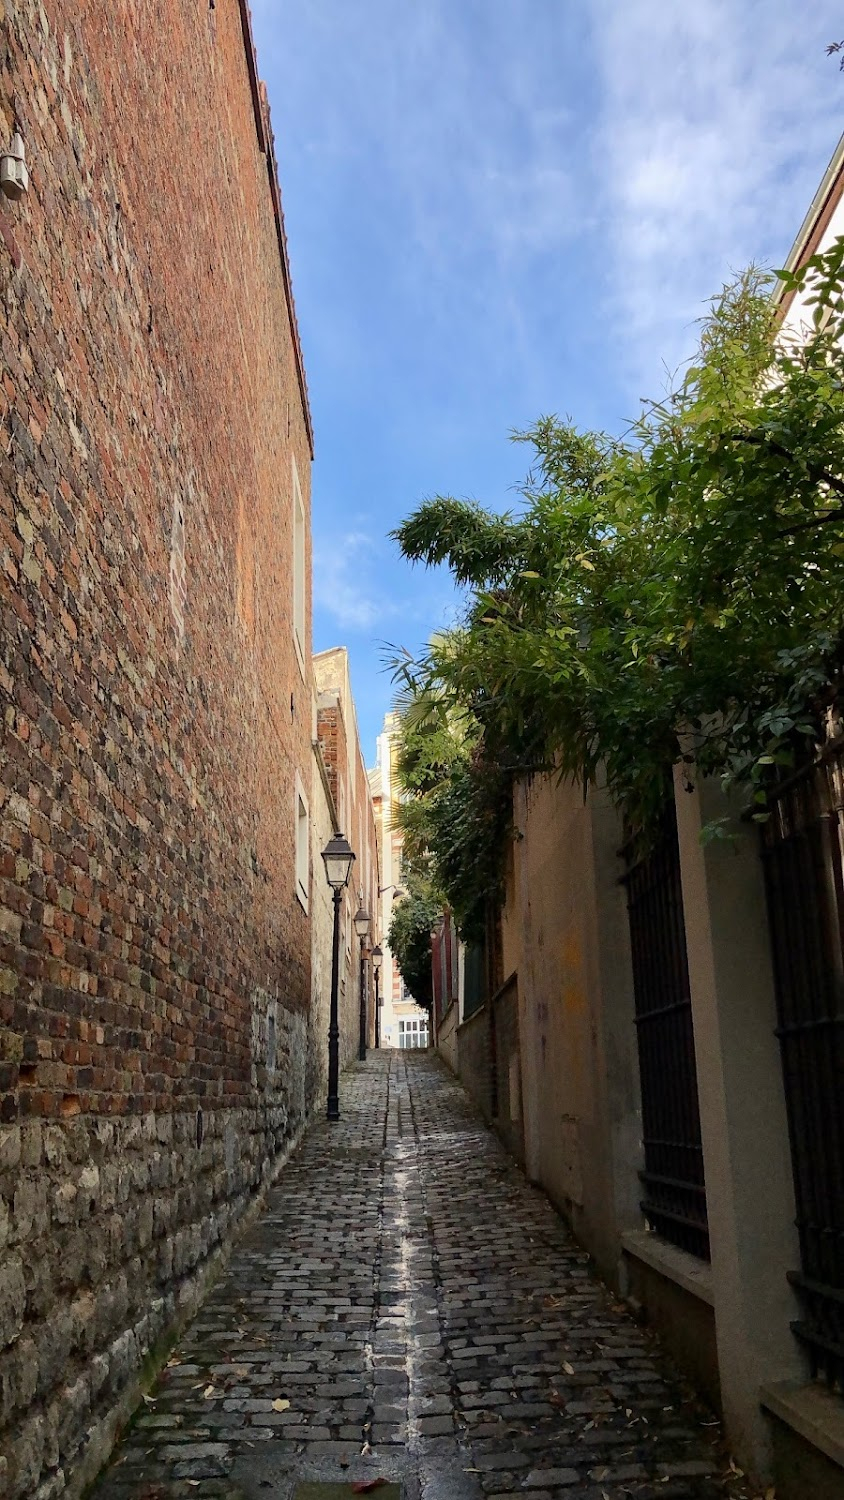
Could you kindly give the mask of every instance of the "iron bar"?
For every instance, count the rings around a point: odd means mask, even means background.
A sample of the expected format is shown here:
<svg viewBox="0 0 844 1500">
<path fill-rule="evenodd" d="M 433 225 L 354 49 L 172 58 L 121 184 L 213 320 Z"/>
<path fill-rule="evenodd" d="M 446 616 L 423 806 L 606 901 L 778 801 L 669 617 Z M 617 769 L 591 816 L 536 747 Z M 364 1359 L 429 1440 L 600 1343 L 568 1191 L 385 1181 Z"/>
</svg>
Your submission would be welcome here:
<svg viewBox="0 0 844 1500">
<path fill-rule="evenodd" d="M 771 790 L 770 815 L 761 832 L 777 998 L 777 1024 L 789 1128 L 801 1267 L 788 1277 L 801 1302 L 801 1315 L 791 1327 L 808 1351 L 814 1375 L 844 1393 L 844 828 L 842 824 L 844 748 L 840 741 Z"/>
<path fill-rule="evenodd" d="M 673 803 L 669 801 L 659 839 L 646 855 L 637 859 L 631 844 L 624 849 L 629 864 L 623 881 L 627 888 L 642 1103 L 644 1168 L 640 1175 L 646 1193 L 640 1206 L 651 1229 L 675 1245 L 700 1258 L 710 1258 L 703 1156 L 700 1128 L 693 1029 L 683 913 L 678 840 Z"/>
</svg>

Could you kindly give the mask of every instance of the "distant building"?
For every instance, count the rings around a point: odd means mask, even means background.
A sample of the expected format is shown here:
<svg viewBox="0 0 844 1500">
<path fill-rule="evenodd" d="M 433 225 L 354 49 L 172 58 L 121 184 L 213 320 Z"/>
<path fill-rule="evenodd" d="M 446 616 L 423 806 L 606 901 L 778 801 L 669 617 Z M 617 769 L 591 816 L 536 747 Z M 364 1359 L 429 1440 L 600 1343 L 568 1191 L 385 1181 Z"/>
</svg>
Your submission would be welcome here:
<svg viewBox="0 0 844 1500">
<path fill-rule="evenodd" d="M 403 892 L 403 835 L 395 825 L 394 816 L 399 799 L 396 769 L 399 723 L 398 713 L 390 712 L 385 717 L 382 733 L 378 738 L 376 765 L 369 773 L 375 816 L 381 870 L 380 911 L 384 957 L 381 975 L 381 994 L 382 998 L 380 1038 L 381 1046 L 401 1048 L 427 1046 L 429 1039 L 428 1011 L 419 1006 L 404 984 L 387 940 L 394 902 Z"/>
<path fill-rule="evenodd" d="M 785 269 L 792 272 L 804 267 L 814 254 L 827 251 L 838 238 L 844 236 L 844 135 L 842 135 L 785 262 Z M 780 287 L 775 295 L 784 331 L 797 335 L 807 332 L 811 326 L 812 308 L 807 305 L 808 291 L 793 292 Z"/>
<path fill-rule="evenodd" d="M 312 849 L 314 880 L 312 919 L 312 1009 L 315 1052 L 313 1060 L 321 1089 L 327 1064 L 326 1040 L 329 1018 L 333 928 L 333 900 L 322 867 L 321 852 L 334 831 L 343 832 L 357 856 L 342 904 L 339 984 L 340 1054 L 341 1066 L 357 1056 L 360 1032 L 361 961 L 360 942 L 354 928 L 354 916 L 362 906 L 372 918 L 363 967 L 367 1047 L 375 1044 L 374 984 L 370 957 L 373 946 L 382 941 L 379 899 L 379 867 L 373 799 L 360 743 L 346 648 L 336 647 L 313 656 L 315 690 Z"/>
</svg>

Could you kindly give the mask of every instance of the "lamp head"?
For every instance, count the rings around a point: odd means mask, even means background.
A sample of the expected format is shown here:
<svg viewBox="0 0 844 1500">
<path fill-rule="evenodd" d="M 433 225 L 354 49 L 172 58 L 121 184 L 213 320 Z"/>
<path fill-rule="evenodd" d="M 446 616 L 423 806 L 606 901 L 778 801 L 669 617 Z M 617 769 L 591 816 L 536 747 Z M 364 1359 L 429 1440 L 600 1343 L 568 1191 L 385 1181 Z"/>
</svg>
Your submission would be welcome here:
<svg viewBox="0 0 844 1500">
<path fill-rule="evenodd" d="M 342 833 L 336 832 L 322 852 L 328 884 L 335 892 L 347 885 L 353 864 L 356 856 Z"/>
</svg>

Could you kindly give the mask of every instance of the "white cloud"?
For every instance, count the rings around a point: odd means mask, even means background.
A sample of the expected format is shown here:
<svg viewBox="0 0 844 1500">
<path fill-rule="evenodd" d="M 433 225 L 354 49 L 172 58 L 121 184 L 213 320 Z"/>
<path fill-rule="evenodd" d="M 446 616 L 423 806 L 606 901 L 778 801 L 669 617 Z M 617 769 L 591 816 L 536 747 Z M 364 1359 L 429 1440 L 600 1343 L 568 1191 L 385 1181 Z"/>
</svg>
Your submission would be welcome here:
<svg viewBox="0 0 844 1500">
<path fill-rule="evenodd" d="M 428 0 L 421 6 L 396 5 L 394 0 L 310 0 L 306 22 L 281 0 L 255 0 L 256 23 L 264 40 L 260 64 L 273 72 L 283 94 L 285 118 L 309 122 L 295 150 L 308 152 L 311 194 L 337 196 L 337 176 L 366 181 L 367 204 L 383 234 L 384 268 L 391 279 L 428 289 L 432 318 L 447 320 L 456 302 L 490 302 L 499 292 L 502 275 L 517 264 L 522 273 L 532 257 L 559 250 L 584 228 L 574 183 L 579 167 L 570 140 L 579 123 L 562 96 L 560 56 L 564 56 L 568 22 L 546 10 L 538 27 L 525 26 L 523 0 L 495 0 L 481 18 L 450 0 Z M 278 142 L 281 170 L 285 176 L 284 141 Z"/>
<path fill-rule="evenodd" d="M 383 539 L 360 530 L 315 538 L 313 553 L 313 600 L 315 608 L 329 617 L 342 631 L 360 632 L 382 640 L 384 630 L 392 630 L 397 622 L 415 631 L 420 624 L 427 630 L 432 619 L 454 625 L 460 614 L 460 598 L 442 569 L 416 575 L 416 589 L 410 590 L 408 575 L 404 576 L 405 591 L 398 597 L 394 591 L 400 580 L 386 558 Z"/>
<path fill-rule="evenodd" d="M 612 278 L 609 307 L 627 345 L 632 377 L 654 380 L 660 358 L 671 367 L 690 354 L 694 341 L 691 325 L 722 281 L 753 259 L 783 259 L 839 136 L 844 82 L 823 46 L 841 31 L 840 7 L 828 0 L 810 7 L 794 6 L 787 0 L 696 0 L 692 5 L 661 0 L 592 0 L 593 41 L 602 90 L 601 114 L 595 133 L 595 164 Z"/>
<path fill-rule="evenodd" d="M 349 532 L 327 540 L 315 541 L 313 557 L 313 604 L 332 617 L 342 629 L 364 632 L 370 631 L 384 614 L 392 612 L 389 604 L 380 595 L 375 581 L 372 577 L 371 559 L 373 539 L 361 532 Z"/>
</svg>

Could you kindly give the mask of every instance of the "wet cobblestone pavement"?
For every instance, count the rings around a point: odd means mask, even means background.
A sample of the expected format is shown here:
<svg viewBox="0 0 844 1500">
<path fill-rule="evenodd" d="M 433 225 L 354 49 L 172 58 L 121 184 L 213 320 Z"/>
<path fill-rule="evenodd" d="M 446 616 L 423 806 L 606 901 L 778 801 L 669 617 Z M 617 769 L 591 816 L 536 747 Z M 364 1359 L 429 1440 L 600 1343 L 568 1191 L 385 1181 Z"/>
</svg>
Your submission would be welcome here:
<svg viewBox="0 0 844 1500">
<path fill-rule="evenodd" d="M 193 1496 L 246 1500 L 288 1500 L 301 1482 L 401 1481 L 406 1500 L 488 1500 L 522 1493 L 534 1500 L 712 1500 L 749 1495 L 717 1447 L 718 1431 L 667 1376 L 652 1339 L 590 1274 L 588 1262 L 542 1194 L 530 1187 L 440 1062 L 426 1053 L 380 1052 L 341 1079 L 341 1123 L 317 1122 L 284 1169 L 259 1222 L 245 1235 L 94 1492 L 94 1500 L 175 1500 Z"/>
</svg>

